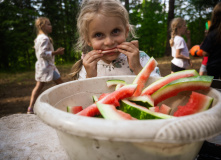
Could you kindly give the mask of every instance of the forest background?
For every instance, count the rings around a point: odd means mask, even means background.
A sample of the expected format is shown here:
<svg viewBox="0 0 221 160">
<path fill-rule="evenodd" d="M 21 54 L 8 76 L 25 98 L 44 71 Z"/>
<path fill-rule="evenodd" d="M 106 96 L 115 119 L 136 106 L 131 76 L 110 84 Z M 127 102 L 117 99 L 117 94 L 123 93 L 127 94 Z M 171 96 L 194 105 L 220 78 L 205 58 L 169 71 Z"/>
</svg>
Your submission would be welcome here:
<svg viewBox="0 0 221 160">
<path fill-rule="evenodd" d="M 34 20 L 40 16 L 45 16 L 49 18 L 53 27 L 53 32 L 51 35 L 54 41 L 54 48 L 63 47 L 65 48 L 65 54 L 61 56 L 56 56 L 56 64 L 60 65 L 65 64 L 72 64 L 80 58 L 80 52 L 74 48 L 78 36 L 76 26 L 76 18 L 78 13 L 81 0 L 0 0 L 0 72 L 12 72 L 34 70 L 36 59 L 33 47 L 36 36 L 36 33 L 34 29 Z M 192 46 L 200 43 L 204 40 L 205 23 L 211 19 L 211 13 L 213 8 L 219 0 L 140 0 L 121 0 L 129 12 L 131 23 L 135 26 L 138 37 L 140 49 L 144 51 L 149 55 L 157 58 L 171 55 L 168 40 L 170 38 L 169 27 L 170 21 L 175 17 L 183 17 L 186 21 L 191 32 L 191 36 Z"/>
</svg>

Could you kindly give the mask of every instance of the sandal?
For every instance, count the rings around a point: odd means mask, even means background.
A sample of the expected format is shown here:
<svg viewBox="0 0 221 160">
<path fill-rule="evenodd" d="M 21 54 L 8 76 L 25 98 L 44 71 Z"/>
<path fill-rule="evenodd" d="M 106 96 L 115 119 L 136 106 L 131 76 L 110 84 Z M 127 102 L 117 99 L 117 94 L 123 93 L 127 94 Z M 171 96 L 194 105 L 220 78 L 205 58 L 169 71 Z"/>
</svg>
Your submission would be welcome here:
<svg viewBox="0 0 221 160">
<path fill-rule="evenodd" d="M 33 108 L 29 107 L 28 108 L 27 114 L 34 114 Z"/>
</svg>

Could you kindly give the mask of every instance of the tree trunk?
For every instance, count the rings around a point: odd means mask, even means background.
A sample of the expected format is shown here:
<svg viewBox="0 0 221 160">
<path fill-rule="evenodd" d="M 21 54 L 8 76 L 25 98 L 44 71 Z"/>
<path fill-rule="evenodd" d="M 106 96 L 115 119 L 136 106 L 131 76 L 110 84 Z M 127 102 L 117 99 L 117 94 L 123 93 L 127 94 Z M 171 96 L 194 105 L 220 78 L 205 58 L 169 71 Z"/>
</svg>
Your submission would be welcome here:
<svg viewBox="0 0 221 160">
<path fill-rule="evenodd" d="M 129 0 L 125 0 L 125 7 L 129 13 Z"/>
<path fill-rule="evenodd" d="M 167 22 L 167 36 L 166 49 L 165 54 L 166 56 L 170 56 L 171 54 L 171 48 L 169 42 L 171 36 L 170 35 L 170 23 L 171 21 L 174 17 L 174 10 L 175 0 L 169 0 L 169 10 Z"/>
</svg>

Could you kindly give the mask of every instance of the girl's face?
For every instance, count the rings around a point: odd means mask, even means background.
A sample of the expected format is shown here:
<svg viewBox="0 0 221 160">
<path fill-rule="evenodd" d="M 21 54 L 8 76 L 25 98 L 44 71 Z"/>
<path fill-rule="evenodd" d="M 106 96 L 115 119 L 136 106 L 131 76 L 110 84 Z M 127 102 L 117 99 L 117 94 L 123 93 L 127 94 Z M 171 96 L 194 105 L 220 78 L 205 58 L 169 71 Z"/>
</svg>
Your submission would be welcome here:
<svg viewBox="0 0 221 160">
<path fill-rule="evenodd" d="M 88 45 L 92 47 L 95 50 L 101 50 L 103 51 L 113 49 L 123 42 L 125 42 L 128 35 L 128 33 L 129 29 L 123 24 L 122 20 L 118 17 L 108 17 L 101 14 L 97 14 L 89 24 L 88 29 Z M 117 58 L 120 53 L 106 53 L 101 59 L 107 63 L 110 63 Z"/>
<path fill-rule="evenodd" d="M 52 32 L 52 26 L 49 20 L 46 20 L 45 23 L 46 24 L 42 27 L 42 31 L 46 34 L 48 34 Z"/>
<path fill-rule="evenodd" d="M 179 35 L 184 35 L 186 33 L 187 27 L 185 20 L 179 29 L 179 31 L 177 31 L 181 34 Z"/>
</svg>

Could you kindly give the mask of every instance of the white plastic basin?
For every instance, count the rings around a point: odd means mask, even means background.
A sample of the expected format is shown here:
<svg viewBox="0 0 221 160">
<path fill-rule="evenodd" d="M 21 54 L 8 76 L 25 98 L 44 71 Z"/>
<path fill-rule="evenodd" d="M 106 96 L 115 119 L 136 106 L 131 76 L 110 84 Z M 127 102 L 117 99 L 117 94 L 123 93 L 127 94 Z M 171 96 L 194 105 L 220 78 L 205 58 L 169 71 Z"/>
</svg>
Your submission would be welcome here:
<svg viewBox="0 0 221 160">
<path fill-rule="evenodd" d="M 206 111 L 192 115 L 177 118 L 162 120 L 127 120 L 117 121 L 98 118 L 87 117 L 74 115 L 66 112 L 66 106 L 76 106 L 80 105 L 86 107 L 93 103 L 92 100 L 92 95 L 100 95 L 100 94 L 114 91 L 114 87 L 110 88 L 106 87 L 106 81 L 110 79 L 119 79 L 124 80 L 128 83 L 132 83 L 135 77 L 136 76 L 112 76 L 114 77 L 93 78 L 84 80 L 68 82 L 51 88 L 42 93 L 37 100 L 35 106 L 35 112 L 40 119 L 50 126 L 56 129 L 61 144 L 64 148 L 71 159 L 76 160 L 151 160 L 193 160 L 196 156 L 200 149 L 204 140 L 211 138 L 221 133 L 221 123 L 220 119 L 221 115 L 221 94 L 216 90 L 211 88 L 209 91 L 198 91 L 214 98 L 213 107 Z M 183 93 L 162 102 L 173 108 L 180 104 L 185 104 L 188 99 L 188 95 L 192 92 L 181 92 Z M 147 82 L 146 86 L 159 79 L 151 76 Z M 51 135 L 45 135 L 49 137 Z"/>
</svg>

